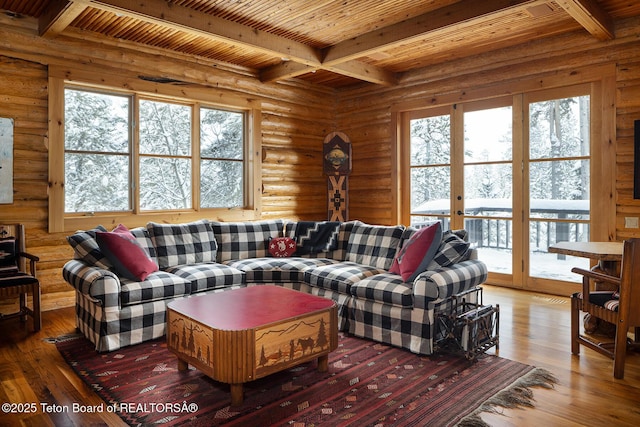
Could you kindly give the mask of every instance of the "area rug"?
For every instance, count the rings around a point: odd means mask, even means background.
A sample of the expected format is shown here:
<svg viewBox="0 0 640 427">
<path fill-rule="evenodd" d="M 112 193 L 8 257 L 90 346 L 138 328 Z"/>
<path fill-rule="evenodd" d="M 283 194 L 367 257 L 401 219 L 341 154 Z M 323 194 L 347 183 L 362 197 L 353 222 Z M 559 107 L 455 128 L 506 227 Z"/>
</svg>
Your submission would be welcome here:
<svg viewBox="0 0 640 427">
<path fill-rule="evenodd" d="M 478 415 L 483 411 L 500 411 L 500 407 L 533 407 L 532 386 L 553 387 L 556 379 L 547 371 L 492 355 L 483 355 L 473 363 L 458 355 L 445 354 L 423 357 L 398 348 L 340 334 L 338 348 L 329 355 L 329 372 L 317 372 L 315 361 L 245 384 L 243 405 L 231 407 L 229 386 L 212 380 L 197 370 L 178 371 L 176 357 L 168 351 L 164 338 L 98 355 L 90 341 L 78 336 L 55 339 L 58 350 L 69 365 L 106 403 L 94 410 L 116 412 L 128 425 L 212 426 L 217 425 L 240 426 L 291 426 L 295 427 L 326 426 L 487 426 Z"/>
</svg>

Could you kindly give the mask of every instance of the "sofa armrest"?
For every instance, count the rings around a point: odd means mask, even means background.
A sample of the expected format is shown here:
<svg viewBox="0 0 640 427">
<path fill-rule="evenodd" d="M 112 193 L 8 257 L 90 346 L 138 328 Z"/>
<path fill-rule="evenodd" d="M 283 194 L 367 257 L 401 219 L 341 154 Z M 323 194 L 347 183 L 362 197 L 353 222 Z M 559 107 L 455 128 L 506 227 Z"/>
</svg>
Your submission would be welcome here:
<svg viewBox="0 0 640 427">
<path fill-rule="evenodd" d="M 120 298 L 121 284 L 118 276 L 114 273 L 108 270 L 86 264 L 80 260 L 74 259 L 69 261 L 64 265 L 62 273 L 65 280 L 79 292 L 106 308 L 109 307 L 120 307 Z"/>
<path fill-rule="evenodd" d="M 487 279 L 488 271 L 485 263 L 481 261 L 472 259 L 461 262 L 448 267 L 440 268 L 436 270 L 423 272 L 416 278 L 413 285 L 414 299 L 414 304 L 419 307 L 426 308 L 431 303 L 436 303 L 459 293 L 484 283 Z"/>
</svg>

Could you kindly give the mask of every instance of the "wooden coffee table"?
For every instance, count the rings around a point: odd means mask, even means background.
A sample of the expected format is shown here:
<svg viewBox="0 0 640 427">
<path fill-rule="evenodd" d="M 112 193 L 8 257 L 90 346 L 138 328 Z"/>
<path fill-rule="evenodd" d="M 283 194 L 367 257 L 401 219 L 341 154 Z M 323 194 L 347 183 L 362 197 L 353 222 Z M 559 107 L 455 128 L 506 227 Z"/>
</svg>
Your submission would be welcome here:
<svg viewBox="0 0 640 427">
<path fill-rule="evenodd" d="M 167 348 L 178 357 L 178 370 L 186 370 L 189 363 L 216 381 L 230 384 L 232 405 L 240 405 L 243 401 L 243 383 L 261 378 L 268 375 L 317 358 L 319 371 L 326 371 L 328 367 L 328 354 L 337 348 L 337 304 L 332 300 L 273 285 L 259 285 L 173 301 L 167 305 Z"/>
</svg>

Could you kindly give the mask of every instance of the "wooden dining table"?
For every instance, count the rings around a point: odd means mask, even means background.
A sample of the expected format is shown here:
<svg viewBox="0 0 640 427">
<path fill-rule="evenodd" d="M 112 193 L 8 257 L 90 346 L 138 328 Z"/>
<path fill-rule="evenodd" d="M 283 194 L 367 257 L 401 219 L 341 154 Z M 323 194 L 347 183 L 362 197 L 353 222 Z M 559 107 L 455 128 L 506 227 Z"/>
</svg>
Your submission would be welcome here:
<svg viewBox="0 0 640 427">
<path fill-rule="evenodd" d="M 548 252 L 592 259 L 598 262 L 592 269 L 613 276 L 619 276 L 622 258 L 623 242 L 558 242 L 548 247 Z"/>
</svg>

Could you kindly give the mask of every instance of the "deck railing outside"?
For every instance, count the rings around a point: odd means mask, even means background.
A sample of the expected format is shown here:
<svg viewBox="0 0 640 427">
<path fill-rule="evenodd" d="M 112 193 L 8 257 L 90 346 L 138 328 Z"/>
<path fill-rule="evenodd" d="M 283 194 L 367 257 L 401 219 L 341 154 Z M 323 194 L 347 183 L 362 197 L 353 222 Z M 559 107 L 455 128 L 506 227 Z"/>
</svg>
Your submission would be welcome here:
<svg viewBox="0 0 640 427">
<path fill-rule="evenodd" d="M 589 241 L 589 200 L 530 200 L 530 247 L 532 251 L 547 252 L 548 246 L 560 241 Z M 512 249 L 512 217 L 511 201 L 507 199 L 472 199 L 465 201 L 465 228 L 469 233 L 469 240 L 478 248 Z M 450 229 L 449 200 L 434 200 L 425 203 L 413 211 L 412 225 L 419 227 L 438 221 L 442 222 L 443 230 Z"/>
</svg>

